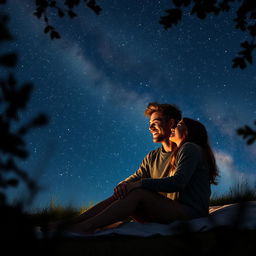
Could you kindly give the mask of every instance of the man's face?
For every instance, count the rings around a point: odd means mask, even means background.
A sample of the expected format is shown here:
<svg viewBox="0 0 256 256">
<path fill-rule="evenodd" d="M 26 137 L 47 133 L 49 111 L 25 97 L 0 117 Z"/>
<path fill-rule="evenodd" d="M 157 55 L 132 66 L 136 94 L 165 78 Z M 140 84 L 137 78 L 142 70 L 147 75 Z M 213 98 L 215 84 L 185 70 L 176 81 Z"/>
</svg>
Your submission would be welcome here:
<svg viewBox="0 0 256 256">
<path fill-rule="evenodd" d="M 153 142 L 157 143 L 158 142 L 163 142 L 164 140 L 168 140 L 171 132 L 171 128 L 172 128 L 161 112 L 155 112 L 151 115 L 150 119 L 150 123 L 149 130 L 153 136 Z"/>
</svg>

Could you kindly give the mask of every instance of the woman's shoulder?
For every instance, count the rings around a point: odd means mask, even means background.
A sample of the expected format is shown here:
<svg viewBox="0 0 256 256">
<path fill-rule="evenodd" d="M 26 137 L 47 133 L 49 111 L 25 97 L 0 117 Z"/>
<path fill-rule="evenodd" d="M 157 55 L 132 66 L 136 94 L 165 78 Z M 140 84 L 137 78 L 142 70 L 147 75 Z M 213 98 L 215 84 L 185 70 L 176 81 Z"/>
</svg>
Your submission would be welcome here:
<svg viewBox="0 0 256 256">
<path fill-rule="evenodd" d="M 201 147 L 195 143 L 191 142 L 186 142 L 180 147 L 183 148 L 187 148 L 200 149 Z"/>
<path fill-rule="evenodd" d="M 200 146 L 194 143 L 190 142 L 186 142 L 181 146 L 180 151 L 180 153 L 185 152 L 190 152 L 201 153 L 202 151 Z"/>
</svg>

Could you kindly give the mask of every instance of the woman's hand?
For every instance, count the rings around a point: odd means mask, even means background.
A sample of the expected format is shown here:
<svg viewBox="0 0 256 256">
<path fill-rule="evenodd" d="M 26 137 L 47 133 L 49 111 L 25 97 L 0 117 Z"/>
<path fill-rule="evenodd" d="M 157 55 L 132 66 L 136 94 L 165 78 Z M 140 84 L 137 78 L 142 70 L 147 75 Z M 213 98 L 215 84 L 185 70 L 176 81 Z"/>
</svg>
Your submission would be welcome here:
<svg viewBox="0 0 256 256">
<path fill-rule="evenodd" d="M 128 183 L 126 187 L 127 193 L 129 193 L 133 190 L 137 188 L 141 187 L 141 181 L 139 180 L 140 181 L 131 182 L 133 183 Z"/>
</svg>

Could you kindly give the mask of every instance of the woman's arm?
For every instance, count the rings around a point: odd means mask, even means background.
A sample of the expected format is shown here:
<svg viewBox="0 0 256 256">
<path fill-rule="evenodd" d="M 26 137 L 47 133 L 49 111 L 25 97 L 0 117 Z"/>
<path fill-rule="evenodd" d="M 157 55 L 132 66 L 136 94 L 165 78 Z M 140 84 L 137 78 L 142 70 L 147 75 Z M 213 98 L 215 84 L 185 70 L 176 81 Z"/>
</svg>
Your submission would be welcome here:
<svg viewBox="0 0 256 256">
<path fill-rule="evenodd" d="M 141 187 L 147 189 L 158 192 L 165 192 L 169 193 L 181 191 L 188 183 L 193 174 L 196 169 L 198 164 L 201 159 L 202 155 L 201 150 L 198 146 L 192 143 L 185 143 L 181 148 L 177 156 L 177 166 L 175 174 L 173 176 L 164 178 L 156 179 L 142 179 L 141 183 Z"/>
</svg>

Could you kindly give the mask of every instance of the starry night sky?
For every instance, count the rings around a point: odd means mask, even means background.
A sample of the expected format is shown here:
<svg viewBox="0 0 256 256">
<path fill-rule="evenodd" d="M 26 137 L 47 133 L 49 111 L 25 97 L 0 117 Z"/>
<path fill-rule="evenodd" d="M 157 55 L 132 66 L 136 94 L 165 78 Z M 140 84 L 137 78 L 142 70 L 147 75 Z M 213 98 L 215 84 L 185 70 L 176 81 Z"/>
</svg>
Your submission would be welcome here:
<svg viewBox="0 0 256 256">
<path fill-rule="evenodd" d="M 52 40 L 43 32 L 45 24 L 33 15 L 34 8 L 33 1 L 9 0 L 5 8 L 11 17 L 9 27 L 16 40 L 5 45 L 2 50 L 17 51 L 20 59 L 14 73 L 19 83 L 32 82 L 35 86 L 27 111 L 21 114 L 22 120 L 26 120 L 40 112 L 45 112 L 50 117 L 50 123 L 45 127 L 33 130 L 27 137 L 30 158 L 20 164 L 44 188 L 35 198 L 32 208 L 42 208 L 48 206 L 52 199 L 63 206 L 71 204 L 78 207 L 97 202 L 111 195 L 116 184 L 135 172 L 146 154 L 161 145 L 153 143 L 148 128 L 148 119 L 144 117 L 143 112 L 149 102 L 171 103 L 179 106 L 185 116 L 197 119 L 204 123 L 208 130 L 210 139 L 221 174 L 219 185 L 213 187 L 213 194 L 219 194 L 227 192 L 232 183 L 244 177 L 255 186 L 255 176 L 256 150 L 255 145 L 248 146 L 236 133 L 236 129 L 246 124 L 252 125 L 256 118 L 255 87 L 256 80 L 255 65 L 251 65 L 244 70 L 232 69 L 232 60 L 240 49 L 240 43 L 246 38 L 243 33 L 234 29 L 234 11 L 218 16 L 210 16 L 204 20 L 200 20 L 186 12 L 180 25 L 165 31 L 159 21 L 165 10 L 171 8 L 170 1 L 127 1 L 123 0 L 97 1 L 103 10 L 99 16 L 82 5 L 75 10 L 79 16 L 72 20 L 65 18 L 61 19 L 54 15 L 50 15 L 51 22 L 61 34 L 61 40 Z M 10 198 L 16 198 L 26 192 L 22 184 L 19 189 L 9 190 Z"/>
</svg>

